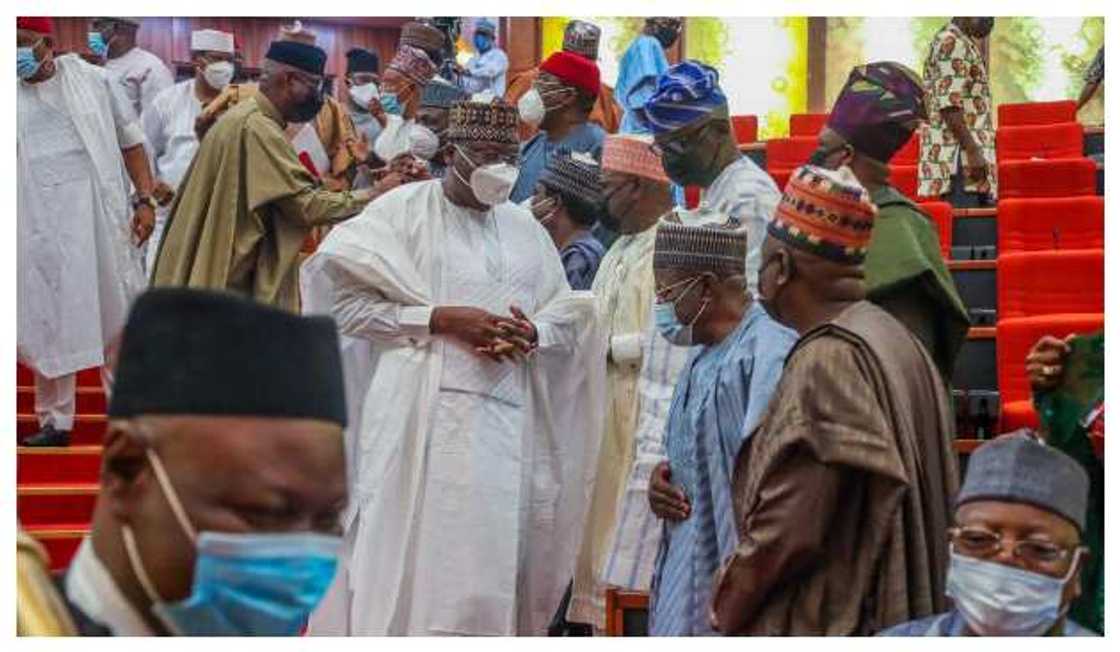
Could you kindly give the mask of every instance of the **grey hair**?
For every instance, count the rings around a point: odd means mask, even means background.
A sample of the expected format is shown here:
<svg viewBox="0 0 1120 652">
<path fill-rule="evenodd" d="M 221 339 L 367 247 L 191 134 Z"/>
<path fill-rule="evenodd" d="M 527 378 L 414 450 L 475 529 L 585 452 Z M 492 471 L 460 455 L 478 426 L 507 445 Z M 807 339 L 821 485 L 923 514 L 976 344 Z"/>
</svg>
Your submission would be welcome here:
<svg viewBox="0 0 1120 652">
<path fill-rule="evenodd" d="M 284 63 L 265 58 L 262 62 L 261 67 L 261 73 L 260 81 L 265 81 L 274 76 L 288 72 L 294 72 L 299 70 L 295 67 Z"/>
</svg>

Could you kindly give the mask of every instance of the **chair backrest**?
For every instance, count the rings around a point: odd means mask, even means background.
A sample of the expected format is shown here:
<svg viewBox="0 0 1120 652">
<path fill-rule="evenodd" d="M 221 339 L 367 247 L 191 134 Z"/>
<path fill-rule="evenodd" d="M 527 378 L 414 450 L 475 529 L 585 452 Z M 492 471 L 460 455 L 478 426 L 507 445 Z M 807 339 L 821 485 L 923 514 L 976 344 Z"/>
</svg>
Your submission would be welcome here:
<svg viewBox="0 0 1120 652">
<path fill-rule="evenodd" d="M 1051 102 L 1011 103 L 999 104 L 998 109 L 998 126 L 1003 127 L 1008 127 L 1034 125 L 1043 125 L 1070 122 L 1076 122 L 1077 105 L 1072 99 Z"/>
<path fill-rule="evenodd" d="M 1099 196 L 1082 196 L 1077 197 L 1001 199 L 998 204 L 998 251 L 1002 254 L 1026 251 L 1042 251 L 1076 249 L 1104 249 L 1104 198 Z"/>
<path fill-rule="evenodd" d="M 943 257 L 948 258 L 950 254 L 952 243 L 953 215 L 953 208 L 950 203 L 942 201 L 919 202 L 919 208 L 929 216 L 935 225 L 940 244 L 940 249 Z"/>
<path fill-rule="evenodd" d="M 791 114 L 790 119 L 790 137 L 811 137 L 815 139 L 828 120 L 830 114 L 824 113 L 804 113 L 800 114 Z"/>
<path fill-rule="evenodd" d="M 997 260 L 997 317 L 1002 319 L 1061 313 L 1104 313 L 1104 249 L 1084 250 L 1044 251 L 1001 253 Z"/>
<path fill-rule="evenodd" d="M 908 142 L 899 150 L 895 154 L 890 161 L 890 165 L 917 165 L 919 161 L 920 151 L 920 135 L 917 129 Z"/>
<path fill-rule="evenodd" d="M 794 169 L 806 163 L 817 147 L 817 139 L 813 137 L 799 137 L 795 138 L 774 139 L 766 141 L 766 152 L 767 170 L 789 170 Z"/>
<path fill-rule="evenodd" d="M 903 194 L 913 200 L 917 201 L 919 184 L 918 177 L 918 165 L 889 165 L 890 175 L 889 179 L 891 184 Z"/>
<path fill-rule="evenodd" d="M 1091 195 L 1096 195 L 1096 164 L 1090 159 L 1081 157 L 1068 159 L 1025 161 L 1001 161 L 998 166 L 999 197 L 1004 198 L 1061 197 Z"/>
<path fill-rule="evenodd" d="M 605 597 L 605 604 L 606 610 L 605 627 L 607 636 L 648 636 L 648 621 L 649 597 L 647 593 L 635 591 L 627 591 L 612 587 L 607 587 Z"/>
<path fill-rule="evenodd" d="M 1077 121 L 1057 124 L 1011 127 L 999 127 L 996 134 L 996 153 L 998 161 L 1027 160 L 1035 158 L 1050 159 L 1073 158 L 1083 156 L 1084 129 Z"/>
<path fill-rule="evenodd" d="M 745 144 L 757 142 L 758 138 L 758 117 L 755 115 L 737 115 L 731 117 L 731 121 L 733 128 L 737 144 Z"/>
<path fill-rule="evenodd" d="M 1009 319 L 1000 319 L 997 323 L 996 347 L 997 351 L 997 372 L 1001 402 L 1029 400 L 1031 393 L 1026 371 L 1025 358 L 1033 346 L 1044 334 L 1062 338 L 1070 334 L 1085 334 L 1100 330 L 1104 324 L 1104 313 L 1090 314 L 1061 314 Z"/>
</svg>

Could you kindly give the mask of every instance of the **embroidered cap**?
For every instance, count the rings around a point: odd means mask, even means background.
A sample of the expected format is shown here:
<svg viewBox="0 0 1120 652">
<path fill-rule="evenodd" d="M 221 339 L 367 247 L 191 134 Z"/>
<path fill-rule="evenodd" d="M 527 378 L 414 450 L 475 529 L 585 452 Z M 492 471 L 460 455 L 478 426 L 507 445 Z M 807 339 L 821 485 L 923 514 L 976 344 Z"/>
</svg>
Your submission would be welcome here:
<svg viewBox="0 0 1120 652">
<path fill-rule="evenodd" d="M 582 56 L 593 61 L 598 59 L 598 50 L 601 37 L 601 28 L 589 22 L 578 20 L 571 20 L 565 28 L 562 49 Z"/>
<path fill-rule="evenodd" d="M 418 48 L 401 44 L 387 68 L 395 71 L 419 87 L 428 83 L 436 75 L 436 66 L 424 51 Z"/>
<path fill-rule="evenodd" d="M 678 209 L 658 221 L 655 242 L 653 264 L 655 269 L 669 269 L 696 272 L 712 272 L 722 276 L 744 275 L 748 245 L 748 231 L 739 220 L 709 209 L 693 211 Z"/>
<path fill-rule="evenodd" d="M 518 134 L 519 118 L 517 108 L 499 99 L 487 103 L 465 101 L 452 104 L 449 115 L 448 142 L 463 144 L 479 143 L 519 144 Z"/>
<path fill-rule="evenodd" d="M 867 192 L 850 171 L 843 169 L 833 171 L 807 164 L 796 170 L 789 180 L 772 221 L 768 224 L 768 233 L 792 246 L 833 261 L 845 264 L 862 264 L 867 252 L 877 210 Z"/>
<path fill-rule="evenodd" d="M 666 184 L 670 181 L 663 168 L 660 156 L 652 150 L 653 139 L 649 136 L 629 134 L 608 134 L 604 140 L 602 155 L 602 171 L 615 171 L 642 177 Z"/>
</svg>

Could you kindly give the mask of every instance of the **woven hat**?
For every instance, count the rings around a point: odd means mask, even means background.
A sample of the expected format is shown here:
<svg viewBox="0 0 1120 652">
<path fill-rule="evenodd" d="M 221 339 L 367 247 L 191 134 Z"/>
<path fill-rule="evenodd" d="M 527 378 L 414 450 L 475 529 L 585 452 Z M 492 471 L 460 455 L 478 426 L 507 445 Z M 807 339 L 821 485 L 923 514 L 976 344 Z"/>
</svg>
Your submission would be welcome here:
<svg viewBox="0 0 1120 652">
<path fill-rule="evenodd" d="M 401 45 L 388 65 L 387 69 L 396 71 L 410 81 L 418 86 L 422 86 L 428 83 L 436 74 L 436 66 L 424 51 L 418 48 L 406 45 Z"/>
<path fill-rule="evenodd" d="M 957 506 L 980 500 L 994 500 L 1028 504 L 1054 513 L 1065 518 L 1084 532 L 1089 492 L 1089 478 L 1083 467 L 1068 455 L 1037 440 L 1028 434 L 1017 434 L 998 438 L 984 444 L 975 450 L 969 459 L 965 478 L 957 498 Z"/>
<path fill-rule="evenodd" d="M 537 181 L 547 189 L 560 194 L 566 198 L 577 198 L 591 205 L 601 204 L 603 197 L 603 182 L 601 166 L 593 158 L 585 154 L 574 154 L 565 148 L 558 148 L 550 158 L 548 164 Z"/>
<path fill-rule="evenodd" d="M 867 192 L 848 169 L 833 170 L 807 165 L 796 170 L 788 182 L 773 219 L 768 226 L 769 234 L 797 248 L 841 264 L 862 264 L 867 252 L 877 210 Z"/>
<path fill-rule="evenodd" d="M 402 28 L 400 40 L 400 45 L 407 45 L 429 52 L 442 50 L 446 42 L 446 37 L 438 28 L 424 23 L 414 21 L 405 24 Z"/>
<path fill-rule="evenodd" d="M 857 150 L 881 162 L 886 162 L 905 145 L 926 115 L 922 80 L 910 68 L 894 62 L 878 62 L 854 67 L 829 116 L 827 126 L 845 139 Z"/>
<path fill-rule="evenodd" d="M 607 171 L 615 171 L 642 177 L 666 184 L 670 181 L 663 168 L 660 156 L 652 150 L 653 139 L 649 136 L 628 134 L 608 134 L 604 140 L 602 155 L 602 170 Z"/>
<path fill-rule="evenodd" d="M 563 40 L 562 49 L 582 56 L 593 61 L 598 59 L 598 50 L 601 37 L 601 28 L 589 22 L 578 20 L 572 20 L 566 25 Z"/>
<path fill-rule="evenodd" d="M 460 144 L 483 143 L 511 144 L 515 145 L 519 144 L 518 134 L 519 118 L 517 108 L 500 100 L 495 100 L 489 103 L 466 101 L 452 104 L 449 115 L 448 142 Z"/>
<path fill-rule="evenodd" d="M 653 263 L 654 269 L 670 269 L 701 273 L 712 272 L 722 276 L 744 275 L 748 242 L 748 231 L 738 219 L 728 218 L 725 214 L 708 209 L 688 211 L 678 209 L 659 221 L 656 233 Z"/>
</svg>

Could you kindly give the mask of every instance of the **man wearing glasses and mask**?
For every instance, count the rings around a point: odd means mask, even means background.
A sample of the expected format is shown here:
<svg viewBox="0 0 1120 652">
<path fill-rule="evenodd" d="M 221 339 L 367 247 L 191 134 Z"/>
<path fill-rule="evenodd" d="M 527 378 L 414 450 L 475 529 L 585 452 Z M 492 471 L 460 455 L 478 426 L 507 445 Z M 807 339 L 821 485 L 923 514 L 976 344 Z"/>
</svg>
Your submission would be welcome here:
<svg viewBox="0 0 1120 652">
<path fill-rule="evenodd" d="M 956 501 L 956 526 L 949 529 L 950 562 L 945 590 L 955 605 L 951 611 L 892 627 L 881 634 L 889 636 L 1092 636 L 1096 635 L 1066 617 L 1071 603 L 1080 595 L 1080 574 L 1089 554 L 1082 544 L 1089 489 L 1088 475 L 1074 459 L 1022 432 L 991 441 L 972 453 L 963 485 Z"/>
<path fill-rule="evenodd" d="M 376 195 L 373 189 L 333 192 L 322 188 L 297 157 L 283 130 L 287 124 L 313 121 L 323 106 L 325 52 L 316 46 L 289 40 L 272 42 L 263 65 L 263 75 L 256 94 L 231 108 L 211 129 L 187 171 L 170 212 L 165 236 L 156 255 L 152 280 L 154 286 L 184 286 L 228 289 L 254 297 L 257 301 L 299 311 L 297 255 L 313 226 L 331 224 L 355 215 Z"/>
</svg>

